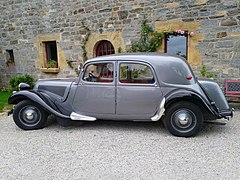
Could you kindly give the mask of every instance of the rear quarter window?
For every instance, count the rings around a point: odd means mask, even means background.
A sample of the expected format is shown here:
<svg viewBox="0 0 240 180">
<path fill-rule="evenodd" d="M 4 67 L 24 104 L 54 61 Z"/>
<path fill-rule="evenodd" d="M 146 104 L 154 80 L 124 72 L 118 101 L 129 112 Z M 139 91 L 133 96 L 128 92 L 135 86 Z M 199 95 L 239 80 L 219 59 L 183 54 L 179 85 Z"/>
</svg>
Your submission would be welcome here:
<svg viewBox="0 0 240 180">
<path fill-rule="evenodd" d="M 190 85 L 195 83 L 194 75 L 188 65 L 181 60 L 178 61 L 180 62 L 174 61 L 165 62 L 159 66 L 159 72 L 161 81 L 166 82 L 164 83 L 183 85 Z M 192 77 L 191 79 L 187 79 L 190 77 Z"/>
</svg>

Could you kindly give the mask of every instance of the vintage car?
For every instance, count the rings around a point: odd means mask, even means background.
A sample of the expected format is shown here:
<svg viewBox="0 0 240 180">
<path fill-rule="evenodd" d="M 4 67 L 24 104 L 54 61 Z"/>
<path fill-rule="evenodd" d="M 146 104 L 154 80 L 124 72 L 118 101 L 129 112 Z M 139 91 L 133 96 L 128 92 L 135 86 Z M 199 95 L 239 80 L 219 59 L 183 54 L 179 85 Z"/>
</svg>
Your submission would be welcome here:
<svg viewBox="0 0 240 180">
<path fill-rule="evenodd" d="M 30 130 L 43 128 L 49 115 L 54 115 L 60 124 L 67 125 L 75 121 L 117 120 L 130 121 L 162 121 L 169 132 L 176 136 L 190 137 L 196 135 L 199 131 L 204 121 L 212 121 L 223 118 L 227 119 L 233 115 L 233 113 L 228 104 L 225 97 L 217 84 L 211 80 L 197 80 L 187 62 L 180 57 L 165 54 L 151 53 L 135 53 L 131 54 L 125 54 L 105 56 L 98 57 L 87 61 L 81 69 L 79 77 L 72 79 L 45 79 L 37 81 L 34 88 L 30 89 L 28 85 L 24 83 L 19 84 L 20 90 L 14 93 L 9 99 L 9 104 L 16 104 L 13 111 L 13 119 L 17 126 L 25 130 Z"/>
</svg>

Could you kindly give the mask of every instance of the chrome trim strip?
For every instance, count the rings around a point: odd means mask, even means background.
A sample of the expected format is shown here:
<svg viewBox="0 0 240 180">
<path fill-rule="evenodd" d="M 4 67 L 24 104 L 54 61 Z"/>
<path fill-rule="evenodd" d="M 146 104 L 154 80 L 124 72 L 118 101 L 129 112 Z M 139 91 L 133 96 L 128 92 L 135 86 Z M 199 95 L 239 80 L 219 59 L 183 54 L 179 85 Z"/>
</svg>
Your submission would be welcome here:
<svg viewBox="0 0 240 180">
<path fill-rule="evenodd" d="M 165 110 L 164 106 L 166 101 L 165 97 L 164 97 L 161 102 L 160 105 L 159 109 L 155 116 L 154 115 L 151 119 L 152 121 L 156 121 L 160 120 L 160 119 L 164 113 L 165 111 Z"/>
<path fill-rule="evenodd" d="M 89 121 L 94 121 L 98 120 L 94 117 L 87 116 L 75 113 L 76 112 L 72 112 L 70 116 L 71 120 L 75 120 L 78 121 L 76 120 Z"/>
</svg>

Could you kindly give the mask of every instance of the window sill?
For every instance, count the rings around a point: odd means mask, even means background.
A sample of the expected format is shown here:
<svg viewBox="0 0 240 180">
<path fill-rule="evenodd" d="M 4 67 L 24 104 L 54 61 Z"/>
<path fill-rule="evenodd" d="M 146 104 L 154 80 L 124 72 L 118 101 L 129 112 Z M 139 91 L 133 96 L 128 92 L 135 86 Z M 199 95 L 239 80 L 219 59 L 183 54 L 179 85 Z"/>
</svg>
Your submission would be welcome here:
<svg viewBox="0 0 240 180">
<path fill-rule="evenodd" d="M 41 68 L 41 71 L 45 73 L 59 73 L 60 72 L 60 68 Z"/>
</svg>

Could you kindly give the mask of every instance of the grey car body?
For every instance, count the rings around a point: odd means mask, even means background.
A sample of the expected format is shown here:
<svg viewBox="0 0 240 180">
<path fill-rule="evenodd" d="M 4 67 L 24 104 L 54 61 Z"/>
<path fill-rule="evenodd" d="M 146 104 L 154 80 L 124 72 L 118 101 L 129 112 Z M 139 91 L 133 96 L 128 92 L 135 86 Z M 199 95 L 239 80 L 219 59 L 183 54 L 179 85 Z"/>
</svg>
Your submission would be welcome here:
<svg viewBox="0 0 240 180">
<path fill-rule="evenodd" d="M 47 116 L 42 117 L 42 113 L 55 115 L 61 124 L 66 124 L 73 121 L 94 121 L 98 119 L 111 120 L 152 121 L 157 121 L 162 120 L 167 128 L 173 135 L 180 136 L 192 136 L 196 135 L 204 121 L 215 120 L 232 116 L 232 112 L 220 88 L 214 81 L 205 79 L 197 80 L 186 60 L 176 56 L 171 56 L 166 54 L 150 53 L 134 53 L 130 54 L 113 55 L 97 57 L 86 62 L 81 70 L 79 77 L 72 79 L 45 79 L 37 81 L 35 86 L 31 91 L 26 84 L 19 85 L 21 90 L 13 94 L 9 99 L 9 104 L 17 104 L 13 112 L 13 119 L 18 126 L 23 129 L 37 129 L 43 127 Z M 100 73 L 98 81 L 92 70 L 93 68 Z"/>
</svg>

